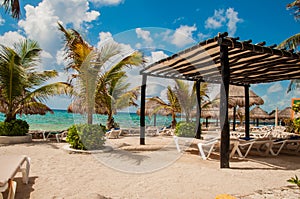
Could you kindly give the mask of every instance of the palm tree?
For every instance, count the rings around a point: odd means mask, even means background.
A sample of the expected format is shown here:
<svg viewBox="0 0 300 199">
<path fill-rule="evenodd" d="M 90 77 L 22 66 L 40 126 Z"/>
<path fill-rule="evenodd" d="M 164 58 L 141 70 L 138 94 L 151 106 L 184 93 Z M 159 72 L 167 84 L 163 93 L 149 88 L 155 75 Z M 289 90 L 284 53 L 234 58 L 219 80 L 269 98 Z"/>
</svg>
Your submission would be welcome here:
<svg viewBox="0 0 300 199">
<path fill-rule="evenodd" d="M 197 102 L 196 93 L 196 81 L 193 85 L 193 87 L 191 90 L 189 84 L 182 80 L 177 80 L 176 78 L 175 82 L 176 82 L 175 90 L 176 96 L 177 96 L 182 110 L 185 115 L 186 119 L 186 122 L 190 122 L 191 118 L 191 113 L 194 108 L 195 107 Z M 200 93 L 201 101 L 205 100 L 204 99 L 204 97 L 207 97 L 208 85 L 207 83 L 202 83 L 200 89 Z"/>
<path fill-rule="evenodd" d="M 77 110 L 77 112 L 87 112 L 87 123 L 92 125 L 92 117 L 93 113 L 107 114 L 108 116 L 107 128 L 113 127 L 113 114 L 115 114 L 117 109 L 135 105 L 134 101 L 137 97 L 137 90 L 135 89 L 127 91 L 129 84 L 125 84 L 126 73 L 122 70 L 128 66 L 139 66 L 143 61 L 142 54 L 138 52 L 135 52 L 127 56 L 107 70 L 105 66 L 111 58 L 121 53 L 120 46 L 117 44 L 112 43 L 104 44 L 101 49 L 96 49 L 87 43 L 76 30 L 67 30 L 59 23 L 59 29 L 64 33 L 66 44 L 66 58 L 69 62 L 67 69 L 73 68 L 77 72 L 71 77 L 75 78 L 80 86 L 80 90 L 77 91 L 77 103 L 82 103 L 81 110 Z M 75 110 L 68 109 L 74 112 Z"/>
<path fill-rule="evenodd" d="M 43 103 L 49 96 L 71 93 L 72 89 L 69 84 L 63 82 L 59 82 L 45 85 L 46 81 L 57 76 L 59 74 L 55 71 L 37 71 L 36 67 L 40 60 L 40 56 L 41 50 L 37 42 L 30 40 L 25 40 L 14 44 L 14 48 L 10 48 L 0 44 L 0 101 L 1 107 L 0 111 L 4 113 L 6 117 L 5 121 L 9 122 L 16 119 L 16 114 L 33 114 L 44 113 L 52 110 Z"/>
<path fill-rule="evenodd" d="M 5 9 L 6 12 L 11 12 L 12 17 L 18 19 L 20 18 L 20 15 L 21 13 L 19 0 L 4 0 L 2 4 L 2 5 Z"/>
<path fill-rule="evenodd" d="M 153 97 L 148 99 L 150 101 L 154 101 L 160 104 L 152 113 L 152 114 L 156 114 L 159 110 L 164 109 L 169 111 L 170 113 L 171 111 L 172 119 L 171 128 L 175 128 L 176 126 L 177 121 L 176 120 L 176 113 L 180 113 L 181 111 L 181 107 L 177 96 L 174 90 L 169 86 L 167 88 L 167 98 L 169 103 L 165 103 L 164 101 L 157 97 Z"/>
<path fill-rule="evenodd" d="M 276 47 L 280 49 L 283 48 L 288 49 L 292 49 L 297 50 L 300 44 L 300 33 L 297 34 L 292 36 L 288 38 L 282 42 Z M 300 18 L 300 1 L 298 0 L 296 0 L 286 6 L 288 9 L 292 9 L 294 12 L 294 16 L 296 20 L 299 20 Z M 296 79 L 297 80 L 291 80 L 288 86 L 287 93 L 288 93 L 292 90 L 299 88 L 300 88 L 300 80 Z"/>
</svg>

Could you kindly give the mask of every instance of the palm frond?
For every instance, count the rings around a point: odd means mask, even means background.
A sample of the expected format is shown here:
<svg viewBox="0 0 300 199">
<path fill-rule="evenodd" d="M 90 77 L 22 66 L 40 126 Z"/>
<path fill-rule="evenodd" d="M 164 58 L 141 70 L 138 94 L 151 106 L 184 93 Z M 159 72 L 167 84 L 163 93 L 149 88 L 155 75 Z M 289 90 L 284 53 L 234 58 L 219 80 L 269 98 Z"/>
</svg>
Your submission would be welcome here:
<svg viewBox="0 0 300 199">
<path fill-rule="evenodd" d="M 277 47 L 279 49 L 285 48 L 288 49 L 292 49 L 297 50 L 298 46 L 299 48 L 300 42 L 300 33 L 296 34 L 292 36 L 280 43 Z"/>
<path fill-rule="evenodd" d="M 21 12 L 19 0 L 4 0 L 2 4 L 2 6 L 4 6 L 6 12 L 10 12 L 12 17 L 18 19 L 20 18 Z"/>
</svg>

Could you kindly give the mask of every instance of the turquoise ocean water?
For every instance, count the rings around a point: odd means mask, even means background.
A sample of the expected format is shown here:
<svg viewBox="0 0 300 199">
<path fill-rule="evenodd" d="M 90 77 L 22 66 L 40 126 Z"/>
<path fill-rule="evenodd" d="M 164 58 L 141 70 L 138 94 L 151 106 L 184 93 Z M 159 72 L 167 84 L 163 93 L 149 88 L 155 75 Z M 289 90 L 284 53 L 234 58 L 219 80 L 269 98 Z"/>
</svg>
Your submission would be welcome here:
<svg viewBox="0 0 300 199">
<path fill-rule="evenodd" d="M 65 110 L 54 110 L 54 114 L 48 113 L 45 115 L 22 115 L 20 118 L 18 115 L 18 118 L 25 120 L 29 123 L 30 130 L 51 130 L 56 131 L 68 129 L 71 125 L 76 124 L 85 123 L 85 119 L 84 115 L 69 113 Z M 135 113 L 129 113 L 121 112 L 114 116 L 115 122 L 119 123 L 121 128 L 135 128 L 139 127 L 140 121 L 140 116 Z M 171 123 L 171 116 L 160 116 L 158 115 L 156 119 L 156 124 L 158 127 L 169 126 Z M 94 118 L 94 123 L 100 124 L 106 124 L 107 116 L 105 115 L 101 115 L 95 114 L 93 120 Z M 154 119 L 146 117 L 146 125 L 154 125 Z M 4 121 L 4 114 L 0 114 L 0 121 Z"/>
</svg>

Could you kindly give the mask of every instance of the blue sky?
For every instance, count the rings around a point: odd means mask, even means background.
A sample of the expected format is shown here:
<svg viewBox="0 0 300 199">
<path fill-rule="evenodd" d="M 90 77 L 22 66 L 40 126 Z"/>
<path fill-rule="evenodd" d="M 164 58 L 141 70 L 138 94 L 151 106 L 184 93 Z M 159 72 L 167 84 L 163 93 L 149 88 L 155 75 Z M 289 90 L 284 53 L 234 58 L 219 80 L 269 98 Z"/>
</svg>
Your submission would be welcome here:
<svg viewBox="0 0 300 199">
<path fill-rule="evenodd" d="M 300 32 L 300 22 L 295 21 L 291 12 L 285 6 L 293 0 L 265 0 L 261 1 L 255 0 L 251 1 L 233 0 L 212 0 L 208 1 L 190 0 L 181 1 L 147 0 L 30 0 L 20 0 L 22 9 L 22 15 L 19 21 L 12 19 L 1 7 L 0 12 L 0 44 L 10 45 L 20 39 L 29 38 L 37 40 L 43 50 L 41 70 L 57 69 L 61 75 L 55 80 L 66 80 L 68 75 L 63 70 L 65 64 L 62 58 L 62 48 L 63 44 L 62 35 L 57 28 L 57 20 L 69 28 L 74 28 L 80 32 L 89 43 L 95 46 L 100 46 L 105 39 L 112 39 L 127 48 L 133 50 L 137 49 L 146 52 L 148 64 L 184 49 L 201 41 L 214 36 L 219 32 L 227 31 L 232 36 L 239 36 L 241 40 L 252 39 L 254 44 L 265 40 L 267 45 L 278 44 L 290 36 Z M 261 107 L 270 112 L 277 107 L 281 109 L 291 105 L 291 98 L 300 96 L 300 91 L 294 91 L 286 95 L 287 81 L 268 84 L 251 85 L 251 89 L 265 100 L 265 104 Z M 158 95 L 164 98 L 166 86 L 174 84 L 171 80 L 149 79 L 148 96 Z M 53 108 L 65 109 L 70 102 L 69 97 L 56 97 L 51 99 L 46 103 Z M 129 72 L 130 81 L 134 87 L 141 84 L 138 68 Z M 211 92 L 211 96 L 219 91 L 215 89 Z"/>
</svg>

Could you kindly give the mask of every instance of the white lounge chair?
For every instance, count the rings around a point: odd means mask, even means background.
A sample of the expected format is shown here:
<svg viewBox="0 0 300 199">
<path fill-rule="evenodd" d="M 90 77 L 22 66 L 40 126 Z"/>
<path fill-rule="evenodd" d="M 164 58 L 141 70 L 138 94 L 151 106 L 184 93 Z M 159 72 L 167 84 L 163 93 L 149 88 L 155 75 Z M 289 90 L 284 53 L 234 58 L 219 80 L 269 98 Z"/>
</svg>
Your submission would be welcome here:
<svg viewBox="0 0 300 199">
<path fill-rule="evenodd" d="M 0 198 L 2 199 L 3 197 L 2 192 L 4 192 L 8 189 L 9 189 L 8 194 L 8 199 L 13 199 L 15 195 L 17 183 L 13 180 L 17 172 L 22 172 L 23 182 L 23 183 L 28 184 L 30 167 L 30 158 L 26 156 L 22 155 L 1 155 L 0 158 L 0 163 L 1 161 L 0 168 Z M 23 167 L 23 164 L 25 164 L 25 167 Z"/>
<path fill-rule="evenodd" d="M 188 147 L 193 140 L 195 138 L 187 137 L 179 137 L 175 135 L 173 136 L 176 147 L 176 148 L 179 153 L 184 151 L 187 147 L 188 149 Z M 181 144 L 181 148 L 180 146 Z"/>
<path fill-rule="evenodd" d="M 109 139 L 115 139 L 119 138 L 120 134 L 121 134 L 121 130 L 119 129 L 112 129 L 106 133 L 106 137 Z"/>
<path fill-rule="evenodd" d="M 251 150 L 254 149 L 256 149 L 260 154 L 264 155 L 268 155 L 273 145 L 273 141 L 269 139 L 254 139 L 246 141 L 246 140 L 239 139 L 236 146 L 235 150 L 232 151 L 231 156 L 233 156 L 236 152 L 240 158 L 246 158 Z M 262 151 L 262 149 L 265 149 L 265 151 Z"/>
<path fill-rule="evenodd" d="M 205 142 L 199 143 L 197 145 L 199 149 L 199 155 L 203 158 L 201 159 L 206 160 L 208 158 L 215 148 L 216 144 L 219 144 L 219 138 L 215 138 L 210 140 L 209 140 Z"/>
</svg>

